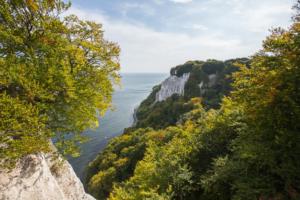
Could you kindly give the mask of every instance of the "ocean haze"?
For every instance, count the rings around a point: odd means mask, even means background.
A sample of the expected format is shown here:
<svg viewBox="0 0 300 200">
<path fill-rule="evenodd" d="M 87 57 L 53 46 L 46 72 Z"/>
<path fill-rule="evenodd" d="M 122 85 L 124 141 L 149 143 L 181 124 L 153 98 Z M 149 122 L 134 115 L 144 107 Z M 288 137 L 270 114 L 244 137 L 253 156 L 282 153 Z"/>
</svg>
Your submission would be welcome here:
<svg viewBox="0 0 300 200">
<path fill-rule="evenodd" d="M 85 174 L 85 169 L 89 162 L 93 160 L 97 155 L 105 146 L 110 139 L 116 136 L 121 134 L 125 128 L 130 126 L 133 122 L 133 114 L 134 110 L 150 93 L 153 87 L 154 86 L 162 82 L 166 77 L 167 79 L 168 74 L 154 73 L 123 73 L 121 81 L 123 87 L 117 87 L 113 95 L 113 99 L 112 101 L 114 108 L 113 110 L 108 110 L 104 116 L 99 119 L 99 127 L 95 130 L 87 130 L 84 134 L 91 139 L 87 142 L 80 145 L 82 151 L 80 157 L 76 158 L 70 158 L 68 159 L 74 170 L 81 180 L 84 180 Z"/>
</svg>

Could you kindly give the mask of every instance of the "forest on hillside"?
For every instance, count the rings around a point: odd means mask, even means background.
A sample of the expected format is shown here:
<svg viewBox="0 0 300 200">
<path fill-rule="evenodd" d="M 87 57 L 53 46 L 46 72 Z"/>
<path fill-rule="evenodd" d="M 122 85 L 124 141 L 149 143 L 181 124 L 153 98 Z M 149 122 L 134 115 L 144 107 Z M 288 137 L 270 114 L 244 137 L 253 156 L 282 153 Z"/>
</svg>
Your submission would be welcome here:
<svg viewBox="0 0 300 200">
<path fill-rule="evenodd" d="M 159 85 L 153 88 L 153 92 L 140 106 L 137 111 L 138 120 L 136 125 L 125 130 L 124 134 L 113 139 L 108 145 L 88 167 L 87 187 L 89 192 L 99 199 L 122 200 L 135 200 L 146 199 L 165 200 L 169 199 L 190 200 L 198 199 L 211 200 L 255 200 L 271 200 L 300 199 L 300 85 L 300 2 L 294 7 L 297 13 L 293 18 L 293 23 L 288 29 L 278 28 L 273 29 L 270 35 L 264 40 L 262 49 L 249 59 L 238 59 L 224 62 L 213 60 L 188 62 L 171 70 L 171 76 L 176 69 L 178 76 L 187 72 L 192 72 L 193 78 L 186 84 L 185 88 L 188 92 L 182 97 L 175 95 L 162 102 L 154 103 L 156 93 L 159 89 Z M 205 95 L 196 94 L 201 90 L 193 90 L 199 83 L 198 79 L 212 72 L 205 71 L 205 69 L 219 72 L 221 87 L 209 88 L 210 92 Z"/>
<path fill-rule="evenodd" d="M 190 61 L 171 69 L 171 75 L 180 76 L 188 71 L 192 75 L 185 86 L 186 93 L 182 96 L 174 95 L 161 102 L 155 102 L 154 97 L 160 86 L 155 86 L 149 97 L 141 105 L 137 111 L 137 124 L 125 130 L 123 134 L 112 139 L 104 150 L 89 164 L 86 185 L 87 191 L 98 199 L 121 200 L 276 200 L 300 200 L 300 0 L 294 6 L 295 14 L 292 18 L 292 24 L 287 28 L 273 28 L 270 34 L 263 42 L 262 49 L 249 58 L 244 58 L 222 61 L 211 59 L 204 61 Z M 98 125 L 98 116 L 110 108 L 115 84 L 119 84 L 120 48 L 116 43 L 104 39 L 102 25 L 91 21 L 81 20 L 76 15 L 62 16 L 71 5 L 62 0 L 0 0 L 0 167 L 4 169 L 13 169 L 18 161 L 28 155 L 51 152 L 51 140 L 54 141 L 60 155 L 79 155 L 79 144 L 87 139 L 81 133 Z M 204 93 L 197 89 L 200 83 L 208 79 L 210 74 L 217 74 L 215 84 L 206 87 Z"/>
</svg>

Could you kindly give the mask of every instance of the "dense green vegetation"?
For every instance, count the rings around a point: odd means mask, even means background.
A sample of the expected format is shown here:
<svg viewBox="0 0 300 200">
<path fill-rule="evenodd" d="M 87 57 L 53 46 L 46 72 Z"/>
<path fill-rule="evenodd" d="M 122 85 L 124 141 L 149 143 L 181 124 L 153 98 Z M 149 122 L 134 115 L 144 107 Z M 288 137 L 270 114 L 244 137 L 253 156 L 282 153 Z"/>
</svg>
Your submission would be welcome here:
<svg viewBox="0 0 300 200">
<path fill-rule="evenodd" d="M 137 120 L 136 126 L 132 128 L 143 127 L 152 127 L 157 129 L 160 128 L 164 128 L 170 125 L 175 125 L 181 115 L 193 109 L 193 105 L 192 104 L 187 102 L 184 98 L 179 96 L 175 94 L 169 98 L 164 101 L 155 103 L 150 105 L 151 106 L 146 106 L 143 104 L 138 108 L 136 112 Z"/>
<path fill-rule="evenodd" d="M 165 130 L 155 131 L 149 127 L 145 129 L 138 129 L 129 133 L 130 134 L 124 134 L 111 140 L 109 144 L 105 149 L 94 161 L 89 164 L 89 168 L 88 179 L 90 179 L 88 187 L 89 187 L 90 192 L 101 199 L 107 197 L 111 191 L 113 183 L 123 181 L 127 179 L 132 176 L 137 162 L 143 158 L 145 151 L 146 145 L 149 141 L 153 141 L 157 145 L 162 145 L 166 143 L 172 139 L 176 135 L 180 132 L 175 128 L 169 128 Z"/>
<path fill-rule="evenodd" d="M 249 59 L 234 59 L 223 62 L 217 60 L 191 61 L 171 69 L 171 75 L 181 76 L 190 71 L 190 77 L 185 86 L 184 96 L 175 95 L 162 102 L 155 102 L 155 95 L 161 86 L 155 86 L 151 94 L 141 105 L 136 113 L 138 120 L 136 126 L 126 130 L 124 134 L 113 139 L 94 161 L 89 164 L 87 182 L 88 191 L 99 199 L 124 200 L 166 200 L 170 199 L 241 200 L 272 200 L 300 200 L 300 33 L 300 1 L 298 1 L 292 26 L 288 29 L 276 28 L 263 43 L 263 49 Z M 71 5 L 59 0 L 0 0 L 0 151 L 1 167 L 12 167 L 17 160 L 28 154 L 49 151 L 49 139 L 55 136 L 58 141 L 57 146 L 62 153 L 78 154 L 76 143 L 83 140 L 80 133 L 87 128 L 97 126 L 97 112 L 102 113 L 109 108 L 114 84 L 118 82 L 119 57 L 119 49 L 117 45 L 103 39 L 103 32 L 101 25 L 88 21 L 83 21 L 74 16 L 62 18 L 61 14 Z M 209 78 L 214 73 L 217 80 L 211 85 Z"/>
<path fill-rule="evenodd" d="M 49 150 L 49 139 L 54 136 L 58 139 L 57 145 L 62 153 L 78 155 L 78 150 L 75 144 L 83 139 L 80 133 L 88 128 L 97 126 L 97 119 L 96 110 L 102 113 L 110 106 L 113 83 L 118 82 L 119 77 L 118 73 L 119 65 L 118 57 L 119 49 L 117 45 L 103 39 L 103 31 L 100 24 L 88 21 L 82 21 L 73 15 L 62 18 L 61 14 L 68 9 L 70 5 L 59 0 L 32 0 L 28 1 L 18 0 L 0 0 L 0 120 L 0 164 L 6 167 L 13 166 L 16 160 L 27 154 Z"/>
<path fill-rule="evenodd" d="M 192 105 L 192 110 L 182 116 L 176 126 L 166 128 L 158 130 L 145 128 L 136 130 L 129 130 L 121 136 L 114 139 L 95 161 L 91 163 L 90 170 L 88 188 L 91 193 L 99 199 L 124 200 L 139 200 L 146 199 L 165 200 L 169 199 L 242 200 L 283 200 L 287 199 L 296 200 L 300 199 L 300 189 L 299 184 L 300 174 L 300 41 L 300 1 L 296 7 L 297 12 L 292 26 L 286 30 L 279 28 L 273 30 L 263 43 L 263 49 L 251 57 L 251 64 L 240 62 L 238 71 L 231 68 L 226 70 L 235 71 L 232 80 L 233 91 L 223 98 L 219 107 L 209 107 L 204 97 L 189 99 L 188 104 Z M 194 64 L 186 63 L 189 67 L 178 69 L 176 75 L 193 69 Z M 211 61 L 217 63 L 217 69 L 224 68 L 224 63 L 217 61 Z M 151 105 L 152 93 L 145 104 Z M 213 69 L 208 66 L 206 73 L 212 73 Z M 203 66 L 204 62 L 195 62 Z"/>
<path fill-rule="evenodd" d="M 220 106 L 221 99 L 231 91 L 230 83 L 232 82 L 231 75 L 238 69 L 234 64 L 238 62 L 249 66 L 250 60 L 246 58 L 236 59 L 228 60 L 224 62 L 215 60 L 199 61 L 189 61 L 182 65 L 179 65 L 171 69 L 170 74 L 172 75 L 181 76 L 185 73 L 190 73 L 190 77 L 185 85 L 184 96 L 182 97 L 175 94 L 165 101 L 155 102 L 156 93 L 160 90 L 160 85 L 154 87 L 151 93 L 141 104 L 136 111 L 137 124 L 135 124 L 135 128 L 151 127 L 156 129 L 160 128 L 164 128 L 171 125 L 175 125 L 182 115 L 193 109 L 193 105 L 189 103 L 189 100 L 194 97 L 202 97 L 205 109 L 216 108 Z M 215 74 L 217 79 L 209 81 L 209 75 Z M 199 86 L 202 82 L 203 85 L 201 90 Z"/>
</svg>

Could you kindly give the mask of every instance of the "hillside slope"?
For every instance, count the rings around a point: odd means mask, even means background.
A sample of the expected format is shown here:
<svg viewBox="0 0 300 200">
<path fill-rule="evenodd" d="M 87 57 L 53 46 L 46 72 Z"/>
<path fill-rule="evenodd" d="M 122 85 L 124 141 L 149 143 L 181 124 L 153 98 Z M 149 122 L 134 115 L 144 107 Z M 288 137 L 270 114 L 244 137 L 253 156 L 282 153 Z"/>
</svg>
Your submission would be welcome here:
<svg viewBox="0 0 300 200">
<path fill-rule="evenodd" d="M 233 72 L 237 71 L 237 67 L 233 64 L 237 62 L 249 65 L 250 60 L 246 58 L 240 58 L 238 59 L 232 59 L 224 62 L 216 60 L 198 61 L 189 61 L 184 64 L 172 68 L 170 72 L 170 77 L 160 84 L 154 87 L 152 92 L 140 105 L 136 111 L 136 121 L 134 128 L 142 128 L 146 127 L 159 128 L 164 128 L 170 125 L 175 125 L 183 114 L 193 109 L 192 104 L 188 103 L 191 98 L 197 97 L 201 97 L 204 106 L 207 110 L 211 108 L 218 108 L 220 105 L 221 99 L 230 92 L 231 88 L 230 83 L 232 82 L 231 75 Z"/>
<path fill-rule="evenodd" d="M 163 146 L 175 137 L 182 134 L 182 130 L 175 128 L 171 128 L 164 130 L 157 130 L 178 124 L 182 124 L 185 120 L 186 114 L 193 110 L 198 108 L 200 101 L 206 110 L 220 107 L 221 99 L 230 92 L 231 88 L 230 84 L 232 81 L 231 74 L 239 69 L 234 64 L 238 62 L 249 66 L 250 60 L 246 58 L 228 60 L 224 62 L 215 60 L 199 61 L 189 61 L 182 65 L 178 65 L 170 70 L 170 76 L 159 85 L 153 87 L 153 91 L 140 105 L 135 112 L 135 116 L 136 120 L 133 126 L 125 129 L 124 134 L 112 139 L 107 146 L 88 167 L 87 183 L 89 192 L 100 199 L 108 197 L 115 183 L 122 183 L 133 175 L 137 162 L 143 159 L 148 141 L 152 141 L 157 145 Z"/>
</svg>

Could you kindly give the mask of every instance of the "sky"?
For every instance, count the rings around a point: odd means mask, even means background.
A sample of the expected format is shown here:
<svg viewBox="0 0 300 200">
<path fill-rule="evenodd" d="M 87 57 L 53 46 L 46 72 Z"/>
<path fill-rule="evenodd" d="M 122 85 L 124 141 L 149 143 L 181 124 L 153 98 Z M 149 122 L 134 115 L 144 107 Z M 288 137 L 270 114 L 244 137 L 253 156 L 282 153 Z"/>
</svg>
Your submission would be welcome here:
<svg viewBox="0 0 300 200">
<path fill-rule="evenodd" d="M 82 19 L 95 21 L 103 25 L 104 33 L 104 37 L 108 40 L 118 43 L 121 49 L 120 61 L 121 63 L 121 72 L 138 72 L 165 73 L 169 72 L 170 68 L 190 60 L 198 60 L 215 59 L 224 60 L 232 58 L 251 56 L 261 48 L 262 42 L 269 33 L 270 29 L 279 26 L 286 28 L 291 24 L 291 17 L 293 13 L 292 7 L 296 0 L 72 0 L 72 7 L 68 10 L 66 14 L 75 14 Z"/>
</svg>

